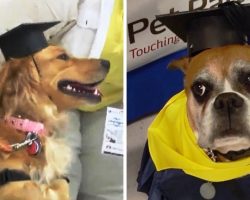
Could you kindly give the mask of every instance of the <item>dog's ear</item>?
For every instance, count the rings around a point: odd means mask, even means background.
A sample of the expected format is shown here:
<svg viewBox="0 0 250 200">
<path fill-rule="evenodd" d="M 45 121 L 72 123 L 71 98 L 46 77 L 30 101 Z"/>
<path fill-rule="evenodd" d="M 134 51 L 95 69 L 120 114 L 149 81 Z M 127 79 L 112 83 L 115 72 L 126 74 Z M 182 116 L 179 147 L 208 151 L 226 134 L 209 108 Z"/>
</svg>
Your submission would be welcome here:
<svg viewBox="0 0 250 200">
<path fill-rule="evenodd" d="M 190 58 L 184 57 L 177 60 L 174 60 L 169 63 L 167 67 L 171 69 L 175 69 L 176 68 L 181 69 L 184 73 L 185 74 L 188 68 L 189 62 L 190 62 Z"/>
</svg>

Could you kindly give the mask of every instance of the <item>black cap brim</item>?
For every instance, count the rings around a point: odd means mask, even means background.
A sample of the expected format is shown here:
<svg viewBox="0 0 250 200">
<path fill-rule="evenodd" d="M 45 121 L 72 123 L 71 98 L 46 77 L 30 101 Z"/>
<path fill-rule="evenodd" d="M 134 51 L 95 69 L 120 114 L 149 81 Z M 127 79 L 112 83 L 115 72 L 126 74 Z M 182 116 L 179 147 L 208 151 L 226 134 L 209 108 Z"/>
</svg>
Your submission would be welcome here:
<svg viewBox="0 0 250 200">
<path fill-rule="evenodd" d="M 187 37 L 186 39 L 188 27 L 189 24 L 193 19 L 208 16 L 218 16 L 222 15 L 222 11 L 221 10 L 216 8 L 216 9 L 205 10 L 189 11 L 191 12 L 186 11 L 186 12 L 175 13 L 171 14 L 157 15 L 156 18 L 165 25 L 174 33 L 185 42 L 187 42 Z"/>
<path fill-rule="evenodd" d="M 245 44 L 245 34 L 249 36 L 250 30 L 250 26 L 245 29 L 249 30 L 241 30 L 240 26 L 236 27 L 231 24 L 228 20 L 223 10 L 219 7 L 220 8 L 214 8 L 184 12 L 180 12 L 171 14 L 159 15 L 155 17 L 169 28 L 169 29 L 185 42 L 188 42 L 188 47 L 190 55 L 208 48 L 230 44 Z M 246 4 L 241 6 L 245 7 L 244 8 L 244 12 L 247 12 L 250 17 L 250 4 Z M 250 21 L 249 17 L 238 23 L 245 23 L 246 20 Z M 190 50 L 189 48 L 194 48 Z"/>
</svg>

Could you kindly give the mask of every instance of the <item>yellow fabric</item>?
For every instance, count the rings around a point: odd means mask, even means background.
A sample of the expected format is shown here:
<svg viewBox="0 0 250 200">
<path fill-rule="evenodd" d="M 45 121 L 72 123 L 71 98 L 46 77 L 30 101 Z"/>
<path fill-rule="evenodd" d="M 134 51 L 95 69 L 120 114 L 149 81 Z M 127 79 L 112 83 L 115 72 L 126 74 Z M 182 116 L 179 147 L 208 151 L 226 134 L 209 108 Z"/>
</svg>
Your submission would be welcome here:
<svg viewBox="0 0 250 200">
<path fill-rule="evenodd" d="M 163 109 L 160 112 L 149 128 L 148 133 L 148 141 L 150 153 L 157 170 L 158 171 L 171 168 L 184 170 L 184 172 L 191 175 L 208 181 L 217 182 L 224 181 L 240 177 L 249 174 L 250 170 L 250 158 L 245 158 L 237 161 L 227 162 L 213 162 L 199 146 L 197 145 L 195 136 L 188 122 L 186 110 L 186 94 L 182 91 L 170 99 Z"/>
<path fill-rule="evenodd" d="M 122 100 L 123 92 L 123 0 L 115 0 L 114 7 L 112 15 L 109 29 L 106 41 L 105 42 L 104 48 L 102 52 L 101 57 L 110 61 L 111 65 L 110 70 L 104 82 L 100 85 L 99 89 L 103 95 L 102 101 L 98 104 L 94 105 L 87 105 L 80 107 L 81 110 L 88 111 L 95 111 L 104 107 Z"/>
</svg>

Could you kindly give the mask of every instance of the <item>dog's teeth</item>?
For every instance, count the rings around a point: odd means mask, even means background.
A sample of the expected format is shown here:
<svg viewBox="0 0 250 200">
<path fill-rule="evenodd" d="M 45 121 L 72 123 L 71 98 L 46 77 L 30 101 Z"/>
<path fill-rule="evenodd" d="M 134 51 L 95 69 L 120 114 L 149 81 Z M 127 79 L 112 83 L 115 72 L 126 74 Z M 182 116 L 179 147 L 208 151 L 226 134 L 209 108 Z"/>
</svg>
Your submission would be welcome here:
<svg viewBox="0 0 250 200">
<path fill-rule="evenodd" d="M 99 94 L 97 89 L 95 89 L 94 94 L 94 95 L 98 95 Z"/>
<path fill-rule="evenodd" d="M 66 89 L 68 90 L 72 90 L 72 87 L 69 85 L 67 85 Z"/>
</svg>

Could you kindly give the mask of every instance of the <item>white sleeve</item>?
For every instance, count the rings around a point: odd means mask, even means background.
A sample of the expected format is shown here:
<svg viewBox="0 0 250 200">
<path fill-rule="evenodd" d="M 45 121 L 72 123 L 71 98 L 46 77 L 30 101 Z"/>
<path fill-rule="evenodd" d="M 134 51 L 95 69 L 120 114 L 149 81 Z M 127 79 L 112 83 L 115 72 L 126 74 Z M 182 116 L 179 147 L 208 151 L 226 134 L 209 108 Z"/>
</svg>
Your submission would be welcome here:
<svg viewBox="0 0 250 200">
<path fill-rule="evenodd" d="M 85 0 L 84 2 L 79 5 L 79 8 L 77 22 L 78 26 L 85 28 L 93 29 L 96 30 L 98 26 L 100 16 L 101 2 L 100 0 Z"/>
<path fill-rule="evenodd" d="M 0 19 L 1 29 L 9 30 L 23 23 L 41 22 L 60 21 L 69 21 L 77 18 L 77 14 L 78 14 L 77 10 L 78 2 L 80 0 L 22 0 L 0 0 Z"/>
<path fill-rule="evenodd" d="M 86 0 L 80 2 L 79 7 L 77 21 L 75 26 L 63 36 L 63 37 L 60 44 L 69 52 L 74 56 L 77 57 L 89 57 L 90 52 L 94 41 L 97 29 L 99 22 L 100 14 L 101 0 Z"/>
<path fill-rule="evenodd" d="M 79 6 L 79 13 L 76 26 L 66 33 L 61 40 L 61 45 L 75 57 L 82 57 L 99 58 L 104 47 L 111 17 L 114 4 L 114 0 L 105 1 L 99 0 L 86 0 L 81 2 Z"/>
</svg>

